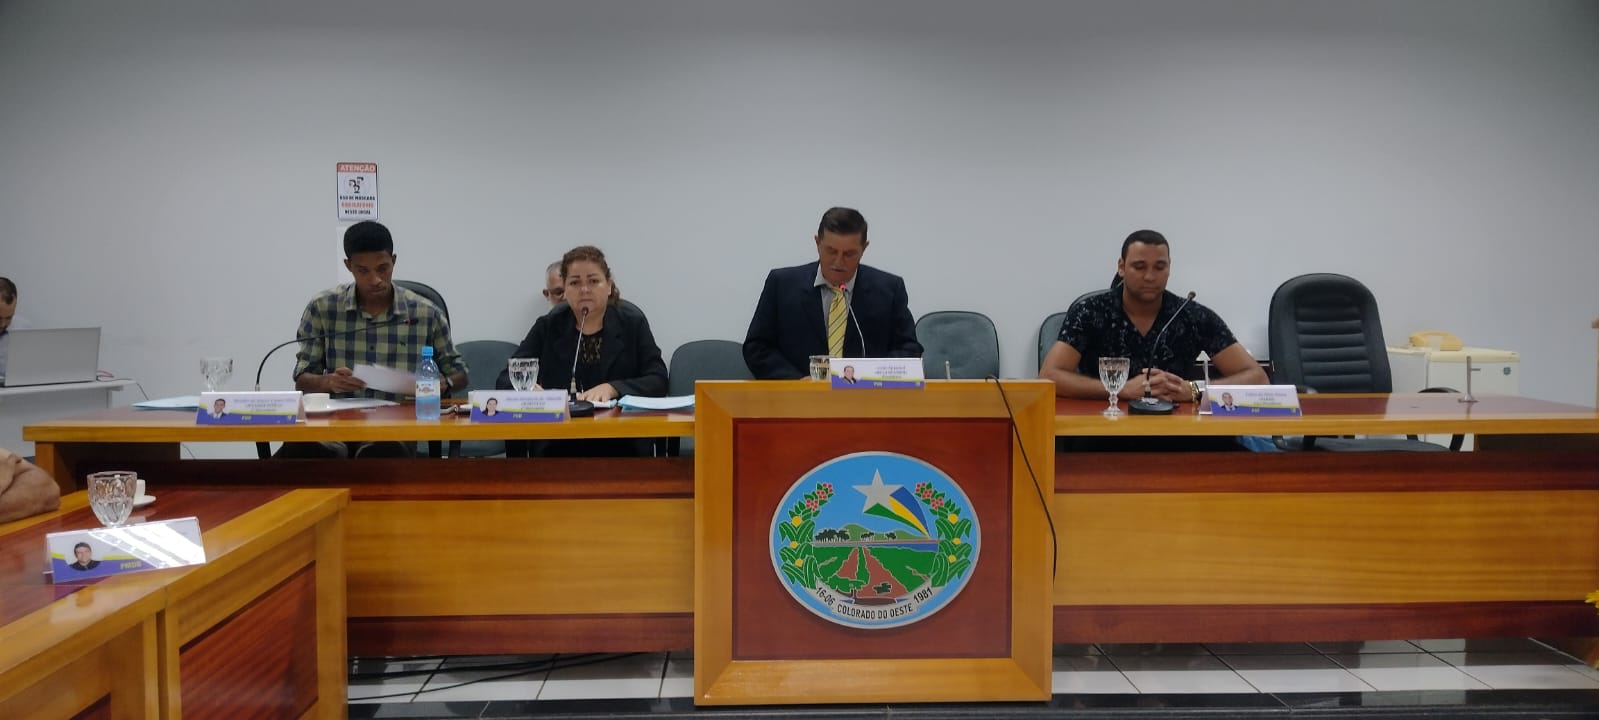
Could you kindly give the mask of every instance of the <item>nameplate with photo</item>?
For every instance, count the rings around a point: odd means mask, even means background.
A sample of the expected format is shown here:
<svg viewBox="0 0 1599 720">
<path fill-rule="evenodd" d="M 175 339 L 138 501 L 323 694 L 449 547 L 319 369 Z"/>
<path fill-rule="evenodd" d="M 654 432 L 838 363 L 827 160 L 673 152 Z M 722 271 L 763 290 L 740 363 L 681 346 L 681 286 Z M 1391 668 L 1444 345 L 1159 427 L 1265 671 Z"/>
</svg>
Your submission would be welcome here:
<svg viewBox="0 0 1599 720">
<path fill-rule="evenodd" d="M 47 561 L 51 570 L 53 583 L 67 583 L 129 573 L 201 564 L 206 563 L 206 554 L 197 517 L 189 517 L 161 521 L 51 533 L 46 536 Z"/>
<path fill-rule="evenodd" d="M 267 391 L 263 392 L 206 392 L 201 394 L 196 417 L 198 425 L 265 425 L 292 424 L 301 420 L 301 391 Z"/>
<path fill-rule="evenodd" d="M 483 390 L 469 391 L 470 417 L 471 422 L 504 423 L 558 422 L 565 419 L 568 406 L 568 393 L 558 390 L 540 391 Z"/>
<path fill-rule="evenodd" d="M 1211 414 L 1221 417 L 1268 417 L 1299 416 L 1301 412 L 1298 395 L 1295 387 L 1291 385 L 1245 386 L 1211 385 L 1206 390 L 1206 399 Z"/>
<path fill-rule="evenodd" d="M 900 389 L 923 388 L 925 384 L 923 365 L 920 358 L 831 358 L 829 372 L 830 386 L 835 389 Z"/>
</svg>

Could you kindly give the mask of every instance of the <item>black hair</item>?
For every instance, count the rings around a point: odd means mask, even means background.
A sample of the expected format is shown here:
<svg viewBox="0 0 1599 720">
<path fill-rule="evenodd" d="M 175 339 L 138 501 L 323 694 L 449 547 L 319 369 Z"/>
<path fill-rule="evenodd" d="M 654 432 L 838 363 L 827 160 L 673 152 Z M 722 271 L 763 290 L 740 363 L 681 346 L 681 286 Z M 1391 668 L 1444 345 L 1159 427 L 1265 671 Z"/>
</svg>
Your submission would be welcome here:
<svg viewBox="0 0 1599 720">
<path fill-rule="evenodd" d="M 818 227 L 817 234 L 818 239 L 827 231 L 842 236 L 860 234 L 863 246 L 867 243 L 868 224 L 863 215 L 855 209 L 843 207 L 832 207 L 824 213 Z"/>
<path fill-rule="evenodd" d="M 1136 231 L 1131 234 L 1125 239 L 1121 249 L 1121 258 L 1126 259 L 1129 247 L 1134 243 L 1142 243 L 1148 245 L 1169 247 L 1167 239 L 1159 232 L 1145 229 Z"/>
<path fill-rule="evenodd" d="M 384 225 L 375 221 L 362 221 L 351 226 L 345 231 L 343 240 L 345 256 L 349 258 L 355 254 L 368 252 L 381 251 L 393 254 L 394 246 L 391 233 Z"/>
<path fill-rule="evenodd" d="M 9 304 L 16 302 L 18 291 L 17 287 L 13 281 L 6 277 L 0 276 L 0 301 Z"/>
</svg>

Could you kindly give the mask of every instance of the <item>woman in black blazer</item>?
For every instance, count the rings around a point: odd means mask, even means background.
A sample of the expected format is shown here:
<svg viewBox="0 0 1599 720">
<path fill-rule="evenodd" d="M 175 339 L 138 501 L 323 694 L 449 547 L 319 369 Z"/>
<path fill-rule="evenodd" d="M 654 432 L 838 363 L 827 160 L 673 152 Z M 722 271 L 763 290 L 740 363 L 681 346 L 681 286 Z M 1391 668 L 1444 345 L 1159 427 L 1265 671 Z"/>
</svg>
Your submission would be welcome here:
<svg viewBox="0 0 1599 720">
<path fill-rule="evenodd" d="M 573 389 L 574 356 L 577 399 L 594 402 L 613 400 L 624 395 L 664 396 L 668 387 L 667 368 L 644 313 L 635 305 L 621 299 L 602 251 L 592 246 L 580 246 L 565 253 L 560 265 L 566 300 L 536 321 L 512 357 L 540 359 L 537 383 L 542 389 Z M 583 440 L 551 442 L 538 453 L 547 456 L 575 456 L 648 454 L 649 441 L 625 440 Z M 507 441 L 507 456 L 522 456 L 527 443 Z M 501 373 L 495 386 L 510 389 L 508 369 Z"/>
</svg>

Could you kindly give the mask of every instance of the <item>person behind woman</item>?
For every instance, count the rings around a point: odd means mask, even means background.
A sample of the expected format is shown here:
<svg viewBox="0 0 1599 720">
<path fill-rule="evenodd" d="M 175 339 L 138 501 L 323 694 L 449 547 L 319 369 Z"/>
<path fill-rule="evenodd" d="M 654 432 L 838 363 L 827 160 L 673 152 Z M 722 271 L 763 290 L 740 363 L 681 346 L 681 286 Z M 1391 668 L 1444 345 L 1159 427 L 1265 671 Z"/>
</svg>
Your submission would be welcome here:
<svg viewBox="0 0 1599 720">
<path fill-rule="evenodd" d="M 664 396 L 668 387 L 667 367 L 644 314 L 637 306 L 621 299 L 603 252 L 594 246 L 579 246 L 565 253 L 559 267 L 564 287 L 564 301 L 536 321 L 512 357 L 540 359 L 537 384 L 541 389 L 566 390 L 573 387 L 574 356 L 577 399 L 595 402 L 613 400 L 624 395 Z M 650 441 L 630 439 L 591 439 L 534 443 L 533 454 L 548 456 L 615 456 L 650 455 Z M 526 456 L 531 443 L 507 440 L 507 456 Z M 500 373 L 495 387 L 510 389 L 508 369 Z"/>
</svg>

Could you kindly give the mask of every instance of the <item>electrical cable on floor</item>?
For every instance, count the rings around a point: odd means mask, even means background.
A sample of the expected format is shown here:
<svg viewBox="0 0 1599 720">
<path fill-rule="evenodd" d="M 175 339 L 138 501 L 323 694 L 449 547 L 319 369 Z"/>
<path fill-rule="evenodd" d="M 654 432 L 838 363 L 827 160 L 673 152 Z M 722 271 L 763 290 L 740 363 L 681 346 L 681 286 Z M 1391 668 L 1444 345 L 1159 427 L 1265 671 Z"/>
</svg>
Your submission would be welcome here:
<svg viewBox="0 0 1599 720">
<path fill-rule="evenodd" d="M 389 694 L 357 697 L 352 700 L 365 701 L 423 695 L 427 693 L 449 690 L 485 682 L 515 678 L 538 672 L 544 672 L 603 663 L 638 655 L 642 653 L 614 653 L 610 654 L 587 654 L 568 656 L 557 656 L 549 660 L 484 666 L 463 666 L 455 668 L 439 668 L 432 670 L 399 671 L 366 675 L 353 675 L 349 677 L 404 677 L 441 672 L 476 672 L 486 670 L 507 669 L 528 666 L 517 671 L 479 678 L 450 685 Z M 560 662 L 563 657 L 583 658 L 579 661 Z"/>
</svg>

